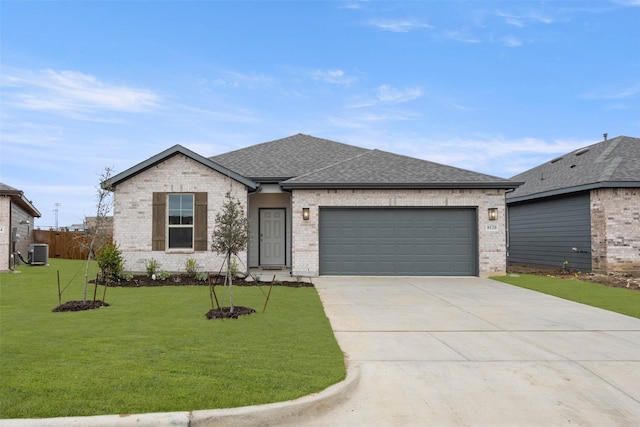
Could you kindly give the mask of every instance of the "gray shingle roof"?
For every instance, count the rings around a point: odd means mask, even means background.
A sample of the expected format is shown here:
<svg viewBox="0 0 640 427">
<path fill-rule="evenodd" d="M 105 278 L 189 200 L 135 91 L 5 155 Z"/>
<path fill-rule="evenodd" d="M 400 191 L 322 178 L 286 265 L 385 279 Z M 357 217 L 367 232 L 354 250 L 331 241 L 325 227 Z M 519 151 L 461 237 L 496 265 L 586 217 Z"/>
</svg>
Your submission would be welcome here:
<svg viewBox="0 0 640 427">
<path fill-rule="evenodd" d="M 520 201 L 602 187 L 640 187 L 640 138 L 635 138 L 620 136 L 615 138 L 604 141 L 576 150 L 526 171 L 511 178 L 512 180 L 525 182 L 507 197 L 510 202 Z"/>
<path fill-rule="evenodd" d="M 422 160 L 377 150 L 371 150 L 302 134 L 298 134 L 293 136 L 260 144 L 212 157 L 211 160 L 254 180 L 262 182 L 281 182 L 284 189 L 299 188 L 371 188 L 428 187 L 435 188 L 452 187 L 513 188 L 518 184 L 508 180 Z"/>
<path fill-rule="evenodd" d="M 518 182 L 414 158 L 377 150 L 371 150 L 298 133 L 293 136 L 256 145 L 211 157 L 207 159 L 179 145 L 170 148 L 134 166 L 102 183 L 103 188 L 113 187 L 171 156 L 181 153 L 238 181 L 254 190 L 261 183 L 281 183 L 284 189 L 301 188 L 493 188 L 508 189 L 517 187 Z"/>
<path fill-rule="evenodd" d="M 513 188 L 517 186 L 516 182 L 496 177 L 419 159 L 378 150 L 367 150 L 367 151 L 349 159 L 283 182 L 282 186 L 286 189 L 295 188 L 424 188 Z"/>
<path fill-rule="evenodd" d="M 370 150 L 362 148 L 302 134 L 298 134 L 289 137 L 259 144 L 211 157 L 211 160 L 246 177 L 263 182 L 279 182 L 285 179 L 298 176 L 312 171 L 317 170 L 363 153 Z"/>
</svg>

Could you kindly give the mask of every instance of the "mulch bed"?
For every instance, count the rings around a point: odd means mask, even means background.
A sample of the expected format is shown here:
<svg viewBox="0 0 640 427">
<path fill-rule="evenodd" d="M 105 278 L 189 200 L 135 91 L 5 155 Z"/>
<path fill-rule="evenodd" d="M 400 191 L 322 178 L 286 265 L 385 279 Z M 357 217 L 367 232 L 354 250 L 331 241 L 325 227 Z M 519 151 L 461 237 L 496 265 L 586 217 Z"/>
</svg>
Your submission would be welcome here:
<svg viewBox="0 0 640 427">
<path fill-rule="evenodd" d="M 577 280 L 600 284 L 604 286 L 624 288 L 632 290 L 640 291 L 640 277 L 635 277 L 631 273 L 615 272 L 606 274 L 587 272 L 582 272 L 569 269 L 566 270 L 560 269 L 533 267 L 514 264 L 510 264 L 508 268 L 509 273 L 531 274 L 557 277 L 562 279 Z"/>
<path fill-rule="evenodd" d="M 208 281 L 199 281 L 185 274 L 175 274 L 164 280 L 155 280 L 145 275 L 136 275 L 130 280 L 119 279 L 119 281 L 109 283 L 108 286 L 113 287 L 140 287 L 163 286 L 208 286 Z M 262 281 L 246 280 L 246 278 L 235 278 L 233 281 L 233 286 L 270 286 L 272 283 L 274 286 L 297 287 L 313 287 L 313 283 L 306 281 Z M 218 276 L 212 275 L 211 279 L 217 287 L 224 284 L 224 276 Z"/>
<path fill-rule="evenodd" d="M 234 311 L 232 312 L 230 311 L 230 307 L 222 307 L 217 309 L 213 309 L 206 313 L 206 318 L 210 320 L 217 319 L 227 319 L 229 318 L 236 319 L 240 316 L 245 315 L 249 315 L 256 312 L 254 309 L 248 307 L 238 306 L 234 306 Z"/>
<path fill-rule="evenodd" d="M 82 311 L 87 310 L 96 309 L 109 306 L 109 304 L 99 300 L 94 301 L 68 301 L 51 310 L 54 312 Z"/>
<path fill-rule="evenodd" d="M 175 274 L 164 280 L 153 279 L 145 275 L 138 275 L 134 276 L 129 280 L 121 279 L 116 282 L 111 282 L 106 285 L 109 287 L 143 287 L 166 286 L 209 286 L 208 281 L 199 281 L 185 274 Z M 281 286 L 298 288 L 315 286 L 309 281 L 261 281 L 247 280 L 244 278 L 235 278 L 233 281 L 233 286 Z M 51 310 L 55 312 L 83 311 L 110 306 L 106 302 L 98 301 L 68 301 Z M 229 318 L 236 319 L 240 316 L 255 313 L 254 309 L 235 305 L 233 314 L 230 311 L 230 307 L 222 307 L 217 309 L 213 309 L 206 313 L 207 319 L 218 319 Z M 220 286 L 224 284 L 224 276 L 212 276 L 211 280 L 216 286 Z"/>
</svg>

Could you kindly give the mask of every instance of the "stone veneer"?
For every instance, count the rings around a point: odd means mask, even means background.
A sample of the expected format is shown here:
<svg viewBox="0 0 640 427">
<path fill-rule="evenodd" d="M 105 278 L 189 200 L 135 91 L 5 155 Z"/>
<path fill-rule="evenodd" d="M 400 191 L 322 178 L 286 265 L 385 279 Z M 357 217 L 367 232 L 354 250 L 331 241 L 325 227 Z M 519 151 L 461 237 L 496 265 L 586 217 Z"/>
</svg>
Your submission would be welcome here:
<svg viewBox="0 0 640 427">
<path fill-rule="evenodd" d="M 493 275 L 505 274 L 506 268 L 505 203 L 505 191 L 500 189 L 486 189 L 393 190 L 359 189 L 361 190 L 293 190 L 292 197 L 292 270 L 293 275 L 314 276 L 319 275 L 319 254 L 318 215 L 320 207 L 374 207 L 378 206 L 433 207 L 477 207 L 478 215 L 479 272 L 481 277 Z M 499 216 L 497 221 L 488 221 L 487 209 L 493 207 L 498 207 Z M 310 208 L 310 219 L 306 221 L 298 214 L 304 206 Z M 488 225 L 497 226 L 497 230 L 488 230 Z"/>
<path fill-rule="evenodd" d="M 591 202 L 592 270 L 598 272 L 626 271 L 640 273 L 640 188 L 605 188 L 591 191 L 590 198 Z"/>
<path fill-rule="evenodd" d="M 190 258 L 197 261 L 202 271 L 216 272 L 220 270 L 224 257 L 210 251 L 176 250 L 152 251 L 152 197 L 154 192 L 172 192 L 179 193 L 208 192 L 207 206 L 208 248 L 211 244 L 211 238 L 215 225 L 215 216 L 225 201 L 225 196 L 228 191 L 241 202 L 245 210 L 247 201 L 246 186 L 181 154 L 177 154 L 119 184 L 114 194 L 114 241 L 123 253 L 126 271 L 145 272 L 145 260 L 153 258 L 159 262 L 161 270 L 173 272 L 185 272 L 185 261 Z M 239 271 L 243 271 L 246 264 L 246 253 L 240 253 Z"/>
</svg>

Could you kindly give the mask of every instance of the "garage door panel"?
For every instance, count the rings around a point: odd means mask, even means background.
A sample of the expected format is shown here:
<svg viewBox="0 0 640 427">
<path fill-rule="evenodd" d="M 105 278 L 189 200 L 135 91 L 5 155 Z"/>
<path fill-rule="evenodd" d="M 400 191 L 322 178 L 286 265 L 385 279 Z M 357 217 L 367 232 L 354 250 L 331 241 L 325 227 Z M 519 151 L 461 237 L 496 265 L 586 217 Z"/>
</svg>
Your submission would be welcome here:
<svg viewBox="0 0 640 427">
<path fill-rule="evenodd" d="M 320 209 L 320 274 L 416 275 L 477 275 L 477 230 L 475 209 L 411 208 L 326 208 Z"/>
</svg>

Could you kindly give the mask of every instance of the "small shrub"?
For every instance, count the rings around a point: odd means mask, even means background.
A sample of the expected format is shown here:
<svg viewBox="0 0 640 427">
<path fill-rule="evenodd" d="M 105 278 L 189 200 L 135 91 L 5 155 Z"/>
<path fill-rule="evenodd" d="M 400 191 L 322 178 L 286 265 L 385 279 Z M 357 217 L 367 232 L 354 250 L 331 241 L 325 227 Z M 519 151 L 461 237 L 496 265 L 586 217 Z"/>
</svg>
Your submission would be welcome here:
<svg viewBox="0 0 640 427">
<path fill-rule="evenodd" d="M 158 261 L 153 258 L 145 260 L 145 266 L 147 277 L 151 277 L 159 271 L 159 269 L 160 265 L 159 265 Z"/>
<path fill-rule="evenodd" d="M 206 281 L 208 278 L 208 273 L 206 272 L 197 272 L 195 278 L 199 281 Z"/>
<path fill-rule="evenodd" d="M 124 280 L 129 281 L 134 280 L 132 279 L 136 276 L 131 272 L 123 272 L 120 277 Z"/>
<path fill-rule="evenodd" d="M 186 272 L 189 277 L 192 277 L 197 278 L 199 271 L 199 267 L 197 261 L 194 259 L 190 258 L 185 261 L 185 266 Z"/>
<path fill-rule="evenodd" d="M 97 254 L 96 259 L 99 268 L 103 278 L 108 281 L 116 282 L 121 276 L 123 272 L 123 267 L 124 263 L 121 252 L 116 244 L 109 243 L 104 245 Z"/>
<path fill-rule="evenodd" d="M 171 273 L 166 271 L 158 271 L 156 274 L 157 281 L 158 280 L 165 280 L 171 277 Z"/>
<path fill-rule="evenodd" d="M 235 257 L 233 260 L 232 258 L 231 264 L 229 270 L 230 275 L 232 279 L 236 277 L 237 277 L 238 271 L 238 267 Z"/>
</svg>

